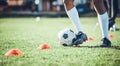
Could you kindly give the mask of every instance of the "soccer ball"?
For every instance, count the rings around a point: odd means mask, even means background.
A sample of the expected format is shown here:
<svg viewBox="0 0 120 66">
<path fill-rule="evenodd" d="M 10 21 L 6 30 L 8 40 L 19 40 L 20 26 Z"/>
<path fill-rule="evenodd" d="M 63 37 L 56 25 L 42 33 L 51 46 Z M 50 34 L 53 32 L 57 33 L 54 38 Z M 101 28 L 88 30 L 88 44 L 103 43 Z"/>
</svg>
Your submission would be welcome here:
<svg viewBox="0 0 120 66">
<path fill-rule="evenodd" d="M 73 44 L 73 42 L 76 38 L 76 36 L 73 30 L 66 28 L 68 29 L 61 30 L 58 34 L 59 43 L 64 46 L 72 46 Z"/>
</svg>

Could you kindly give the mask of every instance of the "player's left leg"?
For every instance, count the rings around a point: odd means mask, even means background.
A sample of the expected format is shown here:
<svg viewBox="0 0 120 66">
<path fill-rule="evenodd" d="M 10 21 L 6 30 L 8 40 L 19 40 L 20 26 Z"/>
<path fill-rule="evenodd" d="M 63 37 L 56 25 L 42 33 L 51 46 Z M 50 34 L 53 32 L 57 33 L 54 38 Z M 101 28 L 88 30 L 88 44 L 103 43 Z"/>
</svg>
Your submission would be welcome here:
<svg viewBox="0 0 120 66">
<path fill-rule="evenodd" d="M 108 36 L 108 15 L 106 9 L 105 9 L 103 0 L 92 0 L 93 4 L 94 2 L 94 7 L 98 16 L 98 18 L 100 25 L 103 37 L 102 36 L 103 39 L 101 44 L 100 47 L 110 47 L 111 45 L 111 43 Z"/>
</svg>

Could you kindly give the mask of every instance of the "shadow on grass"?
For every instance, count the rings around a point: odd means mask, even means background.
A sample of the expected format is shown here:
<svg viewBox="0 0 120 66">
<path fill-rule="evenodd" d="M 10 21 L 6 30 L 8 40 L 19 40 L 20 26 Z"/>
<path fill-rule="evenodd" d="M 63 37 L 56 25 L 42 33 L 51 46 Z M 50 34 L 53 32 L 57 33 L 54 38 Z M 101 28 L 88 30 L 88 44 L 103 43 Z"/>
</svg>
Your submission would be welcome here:
<svg viewBox="0 0 120 66">
<path fill-rule="evenodd" d="M 120 46 L 116 46 L 106 47 L 94 46 L 76 46 L 79 48 L 109 48 L 113 49 L 120 50 Z"/>
</svg>

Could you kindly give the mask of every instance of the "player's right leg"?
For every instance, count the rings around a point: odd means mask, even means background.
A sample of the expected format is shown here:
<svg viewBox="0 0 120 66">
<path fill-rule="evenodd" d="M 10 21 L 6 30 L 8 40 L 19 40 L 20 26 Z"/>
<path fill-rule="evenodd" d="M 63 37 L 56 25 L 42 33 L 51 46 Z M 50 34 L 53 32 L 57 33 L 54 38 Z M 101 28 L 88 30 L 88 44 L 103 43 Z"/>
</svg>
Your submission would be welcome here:
<svg viewBox="0 0 120 66">
<path fill-rule="evenodd" d="M 74 5 L 74 0 L 63 0 L 66 12 L 68 16 L 74 25 L 77 30 L 78 34 L 77 35 L 77 39 L 72 43 L 76 44 L 80 44 L 87 40 L 87 38 L 86 34 L 84 34 L 82 29 L 79 17 L 76 7 Z"/>
</svg>

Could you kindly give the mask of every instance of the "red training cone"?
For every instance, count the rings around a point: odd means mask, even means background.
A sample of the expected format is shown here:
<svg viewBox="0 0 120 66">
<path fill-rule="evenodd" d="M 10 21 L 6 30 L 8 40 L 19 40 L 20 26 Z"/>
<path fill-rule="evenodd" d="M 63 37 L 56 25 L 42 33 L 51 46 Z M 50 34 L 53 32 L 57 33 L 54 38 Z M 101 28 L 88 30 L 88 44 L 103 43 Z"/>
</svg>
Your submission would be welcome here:
<svg viewBox="0 0 120 66">
<path fill-rule="evenodd" d="M 5 55 L 6 56 L 23 56 L 23 53 L 18 49 L 12 49 L 8 51 Z"/>
<path fill-rule="evenodd" d="M 43 44 L 39 46 L 38 49 L 44 50 L 45 49 L 51 49 L 51 47 L 47 44 Z"/>
<path fill-rule="evenodd" d="M 91 41 L 95 39 L 91 37 L 89 37 L 88 40 L 92 40 Z"/>
<path fill-rule="evenodd" d="M 109 34 L 109 38 L 114 38 L 114 35 L 113 34 Z"/>
</svg>

